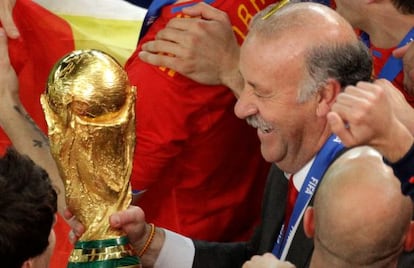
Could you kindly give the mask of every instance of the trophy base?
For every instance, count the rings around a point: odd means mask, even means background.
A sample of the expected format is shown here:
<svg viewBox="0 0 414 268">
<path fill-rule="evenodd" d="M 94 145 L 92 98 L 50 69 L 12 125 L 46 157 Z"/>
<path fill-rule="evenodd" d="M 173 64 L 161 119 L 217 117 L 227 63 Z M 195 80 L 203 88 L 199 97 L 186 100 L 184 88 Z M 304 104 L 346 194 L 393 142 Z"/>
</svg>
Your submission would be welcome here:
<svg viewBox="0 0 414 268">
<path fill-rule="evenodd" d="M 127 237 L 123 236 L 118 238 L 101 240 L 85 241 L 80 241 L 76 242 L 74 249 L 69 257 L 68 268 L 121 268 L 142 268 L 141 263 L 138 257 L 134 253 L 132 246 L 130 245 Z"/>
</svg>

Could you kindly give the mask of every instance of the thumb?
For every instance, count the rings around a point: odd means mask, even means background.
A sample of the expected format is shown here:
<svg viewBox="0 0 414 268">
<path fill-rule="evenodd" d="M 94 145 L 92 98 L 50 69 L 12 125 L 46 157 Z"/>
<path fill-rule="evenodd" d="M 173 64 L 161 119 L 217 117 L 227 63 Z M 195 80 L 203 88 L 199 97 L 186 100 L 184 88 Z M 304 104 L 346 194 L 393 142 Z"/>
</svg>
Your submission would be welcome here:
<svg viewBox="0 0 414 268">
<path fill-rule="evenodd" d="M 0 1 L 0 24 L 4 26 L 3 27 L 5 31 L 9 38 L 16 39 L 20 36 L 20 34 L 14 21 L 13 16 L 13 12 L 14 6 L 16 1 Z"/>
<path fill-rule="evenodd" d="M 327 119 L 331 129 L 333 133 L 337 135 L 341 140 L 345 146 L 352 146 L 354 142 L 354 138 L 353 138 L 352 134 L 346 124 L 339 115 L 335 112 L 330 111 L 327 115 Z"/>
<path fill-rule="evenodd" d="M 113 213 L 109 218 L 110 225 L 115 228 L 125 228 L 128 226 L 134 226 L 145 223 L 145 215 L 141 208 L 140 208 L 136 206 L 129 206 L 126 210 L 118 211 Z"/>
<path fill-rule="evenodd" d="M 411 44 L 412 43 L 409 43 L 405 45 L 394 50 L 393 51 L 392 53 L 394 57 L 399 58 L 405 57 L 404 56 L 408 49 Z"/>
</svg>

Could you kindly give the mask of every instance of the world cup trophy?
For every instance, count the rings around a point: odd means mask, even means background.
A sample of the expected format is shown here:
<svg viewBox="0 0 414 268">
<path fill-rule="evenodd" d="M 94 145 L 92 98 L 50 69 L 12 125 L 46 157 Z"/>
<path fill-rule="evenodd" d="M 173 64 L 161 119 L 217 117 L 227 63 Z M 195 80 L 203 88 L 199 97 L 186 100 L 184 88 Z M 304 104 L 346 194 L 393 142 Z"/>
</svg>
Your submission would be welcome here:
<svg viewBox="0 0 414 268">
<path fill-rule="evenodd" d="M 134 111 L 136 88 L 130 85 L 126 72 L 114 58 L 98 50 L 77 50 L 63 57 L 53 68 L 49 76 L 46 91 L 41 97 L 41 103 L 46 119 L 52 155 L 56 163 L 65 187 L 66 202 L 71 211 L 84 226 L 86 230 L 76 243 L 69 259 L 68 268 L 83 268 L 142 267 L 126 235 L 122 231 L 111 228 L 109 224 L 109 216 L 114 212 L 126 209 L 131 201 L 131 192 L 130 179 L 135 141 L 135 115 Z"/>
</svg>

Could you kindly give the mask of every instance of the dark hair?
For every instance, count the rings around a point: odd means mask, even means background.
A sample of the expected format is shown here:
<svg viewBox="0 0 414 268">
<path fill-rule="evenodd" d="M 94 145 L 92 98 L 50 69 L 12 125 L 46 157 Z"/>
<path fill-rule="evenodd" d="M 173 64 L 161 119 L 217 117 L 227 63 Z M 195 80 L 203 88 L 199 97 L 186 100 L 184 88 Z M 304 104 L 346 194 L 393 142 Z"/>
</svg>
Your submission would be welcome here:
<svg viewBox="0 0 414 268">
<path fill-rule="evenodd" d="M 414 14 L 414 1 L 412 0 L 391 0 L 392 4 L 403 14 Z"/>
<path fill-rule="evenodd" d="M 24 261 L 37 256 L 43 253 L 47 247 L 49 243 L 48 239 L 54 222 L 55 214 L 57 210 L 57 195 L 45 170 L 38 166 L 29 158 L 20 154 L 13 149 L 8 149 L 6 153 L 0 160 L 0 256 L 2 267 L 15 268 L 20 268 Z"/>
<path fill-rule="evenodd" d="M 372 73 L 372 58 L 368 49 L 361 41 L 349 43 L 336 43 L 328 45 L 321 45 L 311 48 L 306 54 L 306 66 L 310 79 L 307 79 L 301 90 L 299 99 L 303 101 L 305 100 L 317 90 L 330 78 L 337 80 L 343 88 L 349 85 L 354 85 L 359 81 L 370 81 Z"/>
</svg>

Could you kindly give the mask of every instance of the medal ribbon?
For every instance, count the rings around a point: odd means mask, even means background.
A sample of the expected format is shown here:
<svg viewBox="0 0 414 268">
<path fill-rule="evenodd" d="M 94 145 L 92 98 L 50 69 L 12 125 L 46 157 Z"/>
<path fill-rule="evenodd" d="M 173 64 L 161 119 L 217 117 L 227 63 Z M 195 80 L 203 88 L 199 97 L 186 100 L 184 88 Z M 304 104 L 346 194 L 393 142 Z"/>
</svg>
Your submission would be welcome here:
<svg viewBox="0 0 414 268">
<path fill-rule="evenodd" d="M 378 75 L 378 78 L 384 78 L 388 80 L 389 81 L 393 81 L 400 72 L 402 71 L 403 67 L 403 63 L 401 59 L 395 58 L 392 54 L 387 60 L 383 67 Z M 414 28 L 412 28 L 406 35 L 396 48 L 399 48 L 414 40 Z M 370 44 L 369 35 L 364 32 L 360 35 L 362 40 L 368 47 L 372 46 Z M 375 53 L 375 51 L 372 52 Z"/>
<path fill-rule="evenodd" d="M 301 188 L 298 196 L 290 219 L 287 228 L 281 227 L 278 237 L 274 245 L 272 252 L 275 256 L 282 260 L 286 259 L 287 252 L 294 235 L 303 215 L 305 210 L 314 194 L 318 184 L 326 170 L 337 155 L 344 147 L 339 138 L 335 135 L 331 135 L 317 155 L 309 171 Z"/>
</svg>

